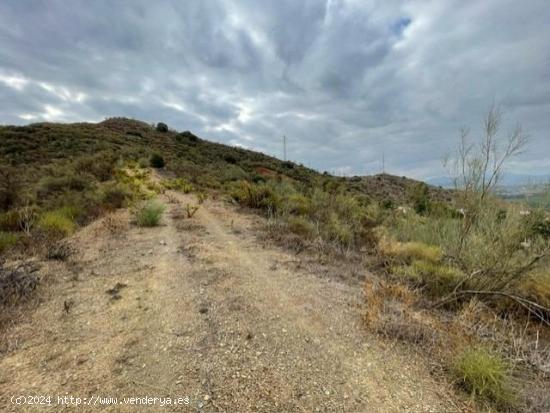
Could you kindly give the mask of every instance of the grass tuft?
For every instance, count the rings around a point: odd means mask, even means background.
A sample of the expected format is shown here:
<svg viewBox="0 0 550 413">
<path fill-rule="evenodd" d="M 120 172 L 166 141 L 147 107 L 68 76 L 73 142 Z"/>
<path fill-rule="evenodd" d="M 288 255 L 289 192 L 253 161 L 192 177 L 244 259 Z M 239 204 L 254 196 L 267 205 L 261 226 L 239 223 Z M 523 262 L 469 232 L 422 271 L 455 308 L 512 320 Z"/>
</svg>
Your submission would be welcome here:
<svg viewBox="0 0 550 413">
<path fill-rule="evenodd" d="M 61 208 L 56 210 L 46 212 L 40 217 L 39 226 L 43 231 L 50 235 L 57 237 L 64 237 L 70 235 L 76 229 L 76 225 L 74 221 L 74 214 L 72 210 L 68 208 Z"/>
<path fill-rule="evenodd" d="M 487 350 L 482 348 L 473 348 L 465 351 L 459 356 L 455 363 L 454 368 L 457 377 L 465 389 L 474 397 L 488 400 L 493 402 L 502 407 L 511 406 L 514 402 L 514 397 L 510 387 L 510 369 L 507 363 L 499 355 L 491 353 Z"/>
<path fill-rule="evenodd" d="M 165 205 L 156 200 L 152 200 L 147 202 L 138 208 L 135 213 L 136 221 L 139 226 L 146 227 L 151 227 L 158 226 L 163 213 L 165 209 Z"/>
</svg>

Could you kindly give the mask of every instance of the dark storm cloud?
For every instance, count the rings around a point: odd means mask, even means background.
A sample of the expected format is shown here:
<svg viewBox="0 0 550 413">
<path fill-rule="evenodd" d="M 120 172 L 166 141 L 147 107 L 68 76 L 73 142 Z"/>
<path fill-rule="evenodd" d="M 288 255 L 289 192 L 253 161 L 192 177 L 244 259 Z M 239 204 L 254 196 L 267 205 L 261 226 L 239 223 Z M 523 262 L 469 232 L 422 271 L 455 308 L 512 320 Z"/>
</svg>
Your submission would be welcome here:
<svg viewBox="0 0 550 413">
<path fill-rule="evenodd" d="M 514 163 L 514 170 L 523 173 L 550 173 L 548 130 L 550 126 L 550 52 L 546 42 L 550 37 L 550 9 L 543 0 L 520 3 L 512 0 L 492 0 L 466 3 L 455 0 L 390 2 L 350 0 L 208 1 L 53 1 L 10 0 L 0 3 L 0 123 L 22 123 L 41 121 L 98 121 L 110 116 L 128 116 L 151 122 L 164 121 L 174 128 L 193 131 L 206 138 L 281 155 L 281 135 L 288 135 L 289 158 L 319 169 L 343 173 L 380 172 L 382 153 L 389 172 L 424 177 L 442 174 L 440 158 L 454 147 L 458 128 L 465 125 L 479 126 L 483 114 L 493 102 L 501 102 L 508 120 L 522 122 L 532 136 L 532 150 Z"/>
</svg>

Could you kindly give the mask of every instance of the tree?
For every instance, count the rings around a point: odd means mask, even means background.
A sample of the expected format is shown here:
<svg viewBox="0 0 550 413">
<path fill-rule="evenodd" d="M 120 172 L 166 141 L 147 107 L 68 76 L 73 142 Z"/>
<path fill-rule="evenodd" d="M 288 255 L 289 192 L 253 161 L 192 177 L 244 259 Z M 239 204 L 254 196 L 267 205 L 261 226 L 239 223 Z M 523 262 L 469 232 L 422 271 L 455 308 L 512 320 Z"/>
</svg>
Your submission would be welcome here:
<svg viewBox="0 0 550 413">
<path fill-rule="evenodd" d="M 493 106 L 489 111 L 484 121 L 483 135 L 477 144 L 468 142 L 469 130 L 464 128 L 461 131 L 459 145 L 455 156 L 444 161 L 449 168 L 455 184 L 455 201 L 458 207 L 463 213 L 463 217 L 452 230 L 446 233 L 445 252 L 447 259 L 461 269 L 465 276 L 456 286 L 452 294 L 441 301 L 446 302 L 466 296 L 474 295 L 487 297 L 504 296 L 513 299 L 523 305 L 540 312 L 541 307 L 514 294 L 520 282 L 526 278 L 534 269 L 543 265 L 550 254 L 550 242 L 541 234 L 533 230 L 535 214 L 521 214 L 521 208 L 505 203 L 493 196 L 494 190 L 501 180 L 504 167 L 511 159 L 521 153 L 528 142 L 528 138 L 519 125 L 505 136 L 500 133 L 502 115 L 500 110 Z"/>
<path fill-rule="evenodd" d="M 464 240 L 486 206 L 486 201 L 500 182 L 505 164 L 514 157 L 522 153 L 528 142 L 528 135 L 524 134 L 521 125 L 516 126 L 504 140 L 499 133 L 502 120 L 502 113 L 499 107 L 493 105 L 489 110 L 484 120 L 483 127 L 483 135 L 477 144 L 468 142 L 469 128 L 461 128 L 458 150 L 454 158 L 447 157 L 443 162 L 449 169 L 455 186 L 458 206 L 460 210 L 464 212 L 464 217 L 459 246 L 459 251 L 463 246 Z"/>
</svg>

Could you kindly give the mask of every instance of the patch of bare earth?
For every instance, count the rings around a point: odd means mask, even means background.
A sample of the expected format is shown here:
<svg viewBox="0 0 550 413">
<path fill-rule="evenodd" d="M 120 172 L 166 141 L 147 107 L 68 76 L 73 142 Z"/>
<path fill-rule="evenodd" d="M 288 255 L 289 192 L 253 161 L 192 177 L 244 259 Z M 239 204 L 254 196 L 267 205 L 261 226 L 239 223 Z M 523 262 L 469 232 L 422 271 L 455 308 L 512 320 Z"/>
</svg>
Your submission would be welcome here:
<svg viewBox="0 0 550 413">
<path fill-rule="evenodd" d="M 128 213 L 123 211 L 93 224 L 79 232 L 70 242 L 76 250 L 68 263 L 47 268 L 50 285 L 43 294 L 43 302 L 25 319 L 7 332 L 11 341 L 18 343 L 0 356 L 0 411 L 36 411 L 37 406 L 13 406 L 8 399 L 12 395 L 60 395 L 116 397 L 147 396 L 167 397 L 190 396 L 190 404 L 175 407 L 114 405 L 67 407 L 69 411 L 110 411 L 299 412 L 448 412 L 465 411 L 449 386 L 431 377 L 425 361 L 400 347 L 392 346 L 369 334 L 363 326 L 361 289 L 329 277 L 318 277 L 287 263 L 295 261 L 296 257 L 279 249 L 262 245 L 252 235 L 252 218 L 241 215 L 220 202 L 206 201 L 192 219 L 182 219 L 177 210 L 187 203 L 194 203 L 193 197 L 171 192 L 172 201 L 160 227 L 138 228 L 130 224 Z M 40 407 L 40 411 L 60 411 L 55 403 L 52 407 Z"/>
</svg>

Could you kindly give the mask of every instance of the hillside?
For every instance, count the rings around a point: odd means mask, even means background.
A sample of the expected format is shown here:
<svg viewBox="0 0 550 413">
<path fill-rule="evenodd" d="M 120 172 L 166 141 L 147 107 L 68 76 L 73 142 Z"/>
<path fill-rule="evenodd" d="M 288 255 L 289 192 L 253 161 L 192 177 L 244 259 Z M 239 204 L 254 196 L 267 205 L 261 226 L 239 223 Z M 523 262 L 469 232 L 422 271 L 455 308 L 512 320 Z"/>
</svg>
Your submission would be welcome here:
<svg viewBox="0 0 550 413">
<path fill-rule="evenodd" d="M 76 168 L 79 174 L 101 175 L 109 172 L 107 163 L 121 159 L 147 162 L 152 153 L 161 154 L 166 161 L 166 169 L 178 176 L 184 176 L 197 186 L 216 189 L 229 182 L 245 179 L 257 182 L 269 178 L 287 178 L 306 185 L 319 184 L 326 186 L 340 186 L 344 190 L 364 195 L 378 201 L 390 200 L 397 204 L 406 204 L 411 188 L 420 183 L 411 179 L 384 174 L 366 177 L 344 178 L 323 174 L 290 161 L 284 161 L 258 152 L 216 143 L 201 139 L 189 131 L 179 132 L 170 130 L 163 132 L 144 122 L 123 118 L 112 118 L 96 124 L 86 123 L 64 124 L 48 123 L 32 124 L 28 126 L 0 126 L 0 162 L 4 165 L 10 165 L 20 171 L 18 175 L 27 189 L 34 187 L 40 180 L 49 175 L 58 176 L 66 172 L 66 168 Z M 449 200 L 449 192 L 430 186 L 430 195 L 436 200 Z"/>
</svg>

